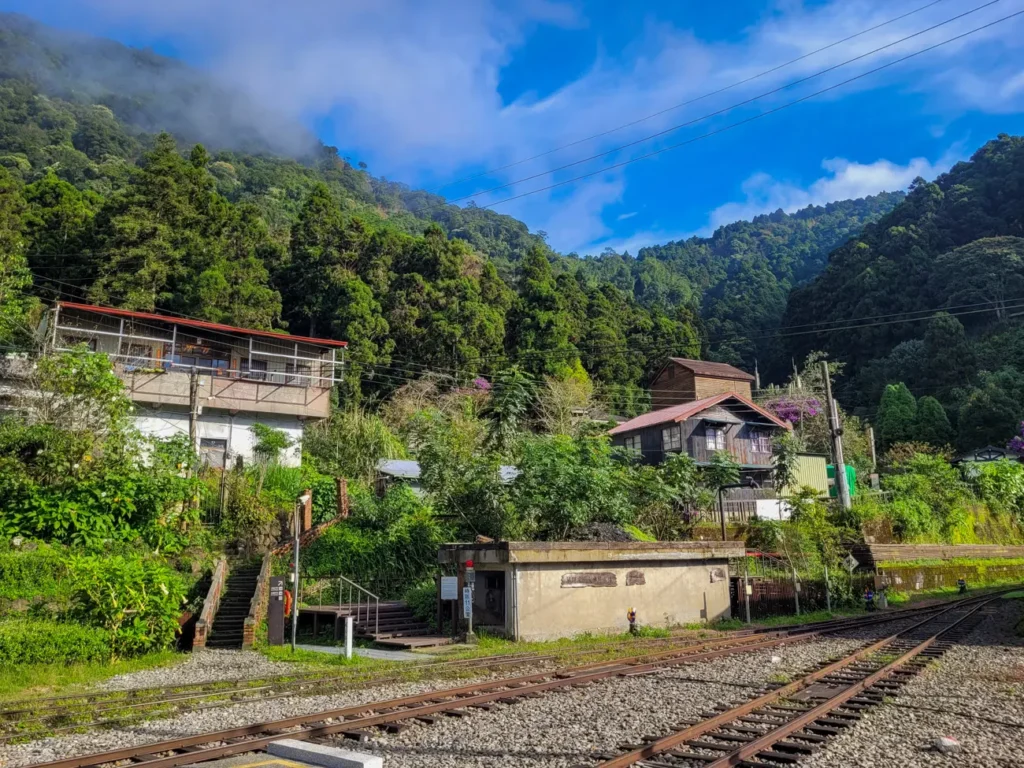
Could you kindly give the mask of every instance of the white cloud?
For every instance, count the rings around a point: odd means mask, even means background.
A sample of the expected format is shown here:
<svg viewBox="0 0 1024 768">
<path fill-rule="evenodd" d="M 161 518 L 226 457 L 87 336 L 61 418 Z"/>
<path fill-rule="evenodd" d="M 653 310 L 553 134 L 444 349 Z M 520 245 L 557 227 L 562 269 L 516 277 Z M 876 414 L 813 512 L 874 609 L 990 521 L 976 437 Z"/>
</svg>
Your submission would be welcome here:
<svg viewBox="0 0 1024 768">
<path fill-rule="evenodd" d="M 536 25 L 585 26 L 589 21 L 576 3 L 546 0 L 510 3 L 493 0 L 298 0 L 289 4 L 266 0 L 74 0 L 120 25 L 143 24 L 163 36 L 179 36 L 204 53 L 212 69 L 286 116 L 309 119 L 332 114 L 338 127 L 334 143 L 369 163 L 372 171 L 417 184 L 430 184 L 510 163 L 666 108 L 663 115 L 574 148 L 446 191 L 454 196 L 529 175 L 707 113 L 871 49 L 955 14 L 957 9 L 942 4 L 720 95 L 677 110 L 668 108 L 743 79 L 896 15 L 890 0 L 834 0 L 814 5 L 785 0 L 730 42 L 703 40 L 687 28 L 649 20 L 642 35 L 614 57 L 601 53 L 581 76 L 542 98 L 527 96 L 506 104 L 500 94 L 501 74 Z M 1019 106 L 1024 90 L 1012 76 L 1021 71 L 1020 24 L 1003 24 L 865 80 L 859 88 L 890 82 L 916 83 L 934 97 L 940 115 L 966 106 L 999 113 Z M 553 241 L 583 245 L 608 235 L 605 207 L 621 201 L 629 173 L 609 184 L 598 177 L 565 189 L 567 196 L 540 195 L 499 209 L 521 216 L 535 229 L 547 229 Z M 803 190 L 808 199 L 902 180 L 896 168 L 873 165 L 872 175 L 863 166 L 829 168 L 821 187 Z M 997 6 L 887 51 L 882 61 L 977 26 L 1006 12 Z M 800 199 L 799 190 L 761 181 L 746 193 L 754 199 L 779 199 L 788 207 Z M 987 69 L 966 53 L 981 48 L 997 58 L 1007 77 L 988 79 Z M 873 59 L 805 85 L 804 93 L 877 65 Z M 565 174 L 542 177 L 514 189 L 516 194 L 567 178 Z M 542 203 L 567 207 L 582 218 L 546 209 Z M 771 106 L 796 94 L 789 91 L 764 102 Z M 574 175 L 600 167 L 599 161 L 574 169 Z"/>
<path fill-rule="evenodd" d="M 638 214 L 638 211 L 632 211 L 630 212 L 622 213 L 616 217 L 616 221 L 622 221 L 627 220 L 634 217 Z"/>
<path fill-rule="evenodd" d="M 897 191 L 907 188 L 916 177 L 931 179 L 950 168 L 957 160 L 962 159 L 962 147 L 956 146 L 934 163 L 924 158 L 914 158 L 903 166 L 884 159 L 869 163 L 860 163 L 841 158 L 825 159 L 821 167 L 828 173 L 805 186 L 778 180 L 765 172 L 756 173 L 747 178 L 742 185 L 744 200 L 723 204 L 712 211 L 702 234 L 708 234 L 720 226 L 739 220 L 749 220 L 758 215 L 781 209 L 786 212 L 792 212 L 811 205 L 821 205 L 838 200 L 855 199 L 885 191 Z"/>
</svg>

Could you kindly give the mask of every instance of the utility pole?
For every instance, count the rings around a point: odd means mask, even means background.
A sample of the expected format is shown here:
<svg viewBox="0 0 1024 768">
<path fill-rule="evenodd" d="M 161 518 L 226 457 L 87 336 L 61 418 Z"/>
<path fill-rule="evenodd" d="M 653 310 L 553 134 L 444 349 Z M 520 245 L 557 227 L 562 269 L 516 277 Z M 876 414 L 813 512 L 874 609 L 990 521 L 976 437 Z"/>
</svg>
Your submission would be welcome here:
<svg viewBox="0 0 1024 768">
<path fill-rule="evenodd" d="M 867 437 L 869 444 L 871 456 L 871 466 L 873 473 L 877 468 L 877 462 L 875 438 L 873 427 L 869 426 L 867 428 Z"/>
<path fill-rule="evenodd" d="M 825 396 L 831 440 L 832 444 L 837 494 L 843 509 L 850 509 L 852 505 L 848 486 L 842 446 L 842 428 L 839 420 L 837 404 L 832 397 L 831 384 L 827 361 L 822 361 L 821 366 L 825 389 Z"/>
<path fill-rule="evenodd" d="M 190 371 L 189 388 L 189 436 L 191 448 L 194 452 L 198 450 L 198 438 L 197 433 L 198 429 L 199 407 L 198 395 L 199 379 L 197 367 L 192 367 Z"/>
<path fill-rule="evenodd" d="M 297 499 L 294 508 L 293 550 L 292 597 L 291 634 L 291 649 L 294 654 L 296 648 L 300 590 L 300 555 L 301 521 L 303 512 L 312 495 L 308 491 Z"/>
</svg>

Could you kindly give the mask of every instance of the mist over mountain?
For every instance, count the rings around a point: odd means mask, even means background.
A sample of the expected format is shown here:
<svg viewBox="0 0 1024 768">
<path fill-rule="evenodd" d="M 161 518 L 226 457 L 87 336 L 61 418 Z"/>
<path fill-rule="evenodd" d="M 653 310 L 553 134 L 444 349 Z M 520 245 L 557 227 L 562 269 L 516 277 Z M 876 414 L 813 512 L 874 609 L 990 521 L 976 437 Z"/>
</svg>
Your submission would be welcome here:
<svg viewBox="0 0 1024 768">
<path fill-rule="evenodd" d="M 74 102 L 107 106 L 129 129 L 147 134 L 168 131 L 185 144 L 201 143 L 211 150 L 228 149 L 245 152 L 279 154 L 291 157 L 304 157 L 316 154 L 320 141 L 301 124 L 282 118 L 279 112 L 261 106 L 246 95 L 218 83 L 215 76 L 149 50 L 132 48 L 108 39 L 54 29 L 20 14 L 0 14 L 0 79 L 25 79 L 33 81 L 42 93 Z"/>
</svg>

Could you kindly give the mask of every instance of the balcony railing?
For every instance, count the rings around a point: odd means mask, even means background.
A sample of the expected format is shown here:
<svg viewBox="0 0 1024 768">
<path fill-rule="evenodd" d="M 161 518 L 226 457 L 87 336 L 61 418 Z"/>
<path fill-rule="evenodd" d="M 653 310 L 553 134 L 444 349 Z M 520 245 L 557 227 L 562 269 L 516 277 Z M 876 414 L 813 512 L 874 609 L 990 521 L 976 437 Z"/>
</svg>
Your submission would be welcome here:
<svg viewBox="0 0 1024 768">
<path fill-rule="evenodd" d="M 772 453 L 755 450 L 748 441 L 733 441 L 727 444 L 725 452 L 741 465 L 750 466 L 763 466 L 768 467 L 772 466 Z M 690 439 L 690 454 L 697 462 L 710 462 L 713 455 L 716 451 L 707 447 L 704 436 L 695 436 Z"/>
</svg>

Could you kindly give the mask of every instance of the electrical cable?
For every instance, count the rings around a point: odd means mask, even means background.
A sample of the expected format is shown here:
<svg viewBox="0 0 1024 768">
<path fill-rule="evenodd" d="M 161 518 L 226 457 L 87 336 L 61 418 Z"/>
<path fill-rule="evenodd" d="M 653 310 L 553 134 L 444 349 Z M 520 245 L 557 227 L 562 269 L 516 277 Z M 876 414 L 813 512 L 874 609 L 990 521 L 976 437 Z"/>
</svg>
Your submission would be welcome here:
<svg viewBox="0 0 1024 768">
<path fill-rule="evenodd" d="M 531 156 L 469 176 L 452 181 L 424 191 L 431 193 L 472 180 L 504 171 L 521 165 L 645 122 L 670 112 L 720 94 L 768 75 L 842 44 L 931 8 L 946 0 L 933 0 L 926 4 L 797 57 L 756 74 L 704 94 L 662 109 L 631 121 Z"/>
<path fill-rule="evenodd" d="M 418 214 L 448 205 L 452 205 L 545 176 L 572 168 L 619 153 L 629 148 L 726 114 L 767 97 L 810 81 L 845 67 L 855 62 L 934 31 L 1002 1 L 998 0 L 989 1 L 946 19 L 942 22 L 847 59 L 810 75 L 792 81 L 729 105 L 721 109 L 613 147 L 600 153 L 501 184 L 477 191 L 471 194 L 447 200 L 442 204 L 434 204 L 411 212 Z M 908 59 L 984 29 L 983 27 L 970 32 L 889 62 L 881 67 L 868 71 L 850 79 L 803 97 L 785 105 L 792 106 L 813 97 L 881 71 Z M 578 178 L 584 178 L 664 153 L 689 143 L 693 140 L 672 145 L 625 162 L 616 164 Z M 736 124 L 740 125 L 780 111 L 782 107 Z M 480 207 L 487 208 L 525 196 L 520 195 Z M 715 135 L 723 130 L 719 130 L 706 135 Z"/>
<path fill-rule="evenodd" d="M 677 143 L 583 174 L 477 207 L 489 209 L 499 205 L 564 186 L 668 152 L 726 132 L 780 112 L 911 59 L 937 49 L 1024 14 L 1023 10 L 1008 15 L 996 20 L 901 57 L 832 85 L 750 117 Z M 520 182 L 513 182 L 500 188 L 503 188 Z"/>
</svg>

